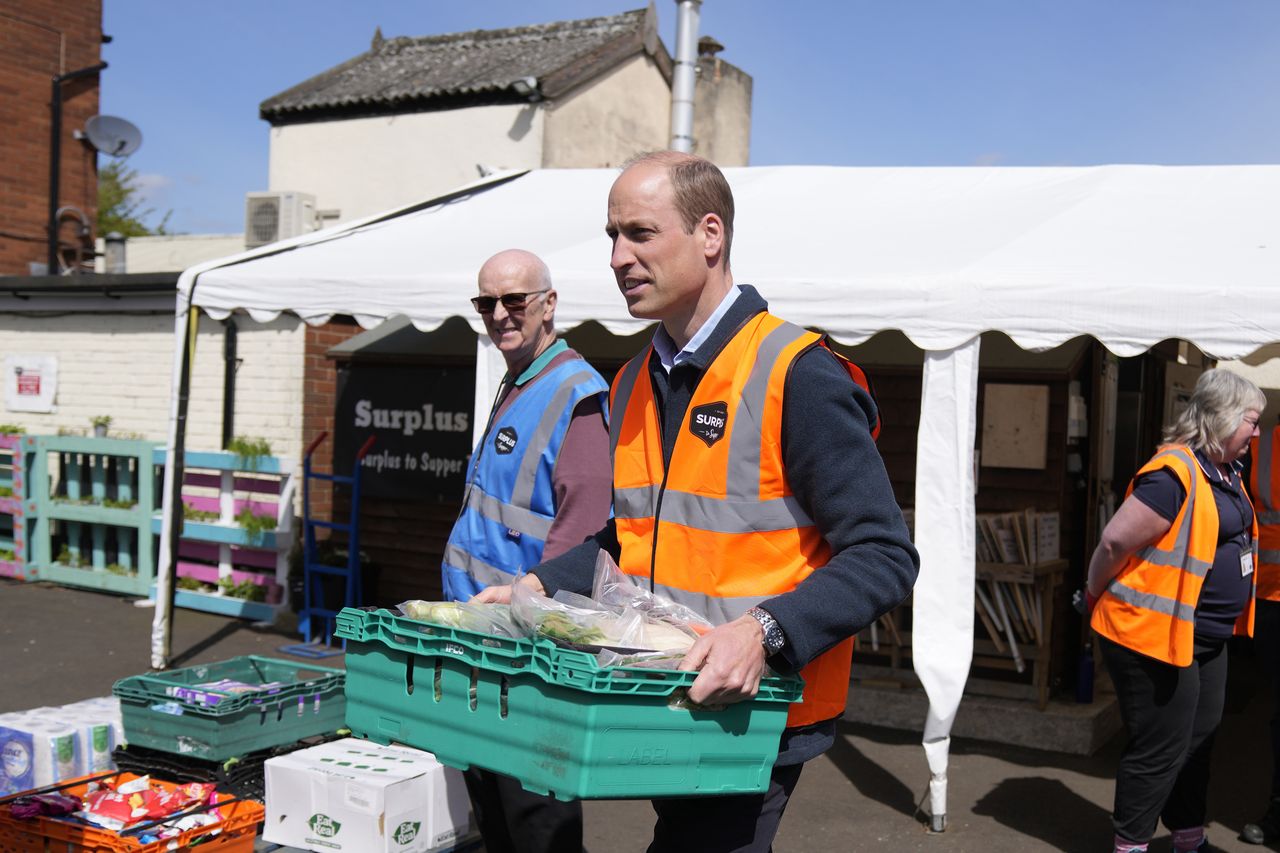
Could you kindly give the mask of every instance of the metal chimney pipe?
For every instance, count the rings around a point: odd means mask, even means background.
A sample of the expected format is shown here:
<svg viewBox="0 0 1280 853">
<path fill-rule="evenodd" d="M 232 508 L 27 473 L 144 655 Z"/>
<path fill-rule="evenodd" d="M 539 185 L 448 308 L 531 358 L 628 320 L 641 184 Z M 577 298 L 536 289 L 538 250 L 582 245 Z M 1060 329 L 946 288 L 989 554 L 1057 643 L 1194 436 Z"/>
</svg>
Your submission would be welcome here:
<svg viewBox="0 0 1280 853">
<path fill-rule="evenodd" d="M 678 11 L 675 61 L 672 88 L 671 119 L 671 149 L 678 152 L 693 153 L 693 117 L 698 53 L 697 46 L 701 0 L 676 0 Z"/>
<path fill-rule="evenodd" d="M 126 239 L 120 232 L 112 231 L 104 239 L 104 272 L 110 274 L 125 274 L 127 270 Z"/>
</svg>

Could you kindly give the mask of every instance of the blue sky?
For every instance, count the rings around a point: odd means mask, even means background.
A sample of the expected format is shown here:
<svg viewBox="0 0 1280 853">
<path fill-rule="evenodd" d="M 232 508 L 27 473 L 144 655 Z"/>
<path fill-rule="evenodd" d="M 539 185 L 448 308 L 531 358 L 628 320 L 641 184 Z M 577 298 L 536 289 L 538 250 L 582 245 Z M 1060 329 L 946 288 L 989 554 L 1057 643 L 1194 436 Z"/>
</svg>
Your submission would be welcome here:
<svg viewBox="0 0 1280 853">
<path fill-rule="evenodd" d="M 721 56 L 754 76 L 751 164 L 907 165 L 911 166 L 1278 163 L 1280 153 L 1280 2 L 1262 0 L 704 0 L 700 30 L 727 45 Z M 267 188 L 268 125 L 257 117 L 258 102 L 366 50 L 376 25 L 388 38 L 511 26 L 622 12 L 643 5 L 643 0 L 215 0 L 104 0 L 104 30 L 115 39 L 103 47 L 102 112 L 127 118 L 141 128 L 145 142 L 127 163 L 140 174 L 152 207 L 173 212 L 170 229 L 194 233 L 236 232 L 242 229 L 244 192 Z M 674 50 L 675 0 L 656 0 L 663 39 Z"/>
</svg>

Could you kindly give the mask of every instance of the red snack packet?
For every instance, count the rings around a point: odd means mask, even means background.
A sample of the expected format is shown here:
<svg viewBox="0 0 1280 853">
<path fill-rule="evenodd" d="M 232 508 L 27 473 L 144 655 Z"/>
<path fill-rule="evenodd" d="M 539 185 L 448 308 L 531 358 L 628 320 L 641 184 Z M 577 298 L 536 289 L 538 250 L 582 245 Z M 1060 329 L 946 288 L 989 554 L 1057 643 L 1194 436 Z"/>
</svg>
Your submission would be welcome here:
<svg viewBox="0 0 1280 853">
<path fill-rule="evenodd" d="M 180 785 L 169 791 L 154 791 L 154 797 L 148 805 L 146 817 L 153 820 L 164 818 L 181 810 L 206 803 L 215 792 L 215 785 L 207 783 L 188 783 Z"/>
</svg>

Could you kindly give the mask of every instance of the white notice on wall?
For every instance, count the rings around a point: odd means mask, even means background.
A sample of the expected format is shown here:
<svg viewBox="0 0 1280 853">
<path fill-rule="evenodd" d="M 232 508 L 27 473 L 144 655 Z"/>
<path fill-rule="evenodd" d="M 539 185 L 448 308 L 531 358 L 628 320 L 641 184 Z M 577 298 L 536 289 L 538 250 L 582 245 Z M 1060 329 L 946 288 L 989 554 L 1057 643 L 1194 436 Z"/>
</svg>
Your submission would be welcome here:
<svg viewBox="0 0 1280 853">
<path fill-rule="evenodd" d="M 17 412 L 54 413 L 57 382 L 57 357 L 49 354 L 20 354 L 6 356 L 4 366 L 4 399 L 6 411 Z"/>
</svg>

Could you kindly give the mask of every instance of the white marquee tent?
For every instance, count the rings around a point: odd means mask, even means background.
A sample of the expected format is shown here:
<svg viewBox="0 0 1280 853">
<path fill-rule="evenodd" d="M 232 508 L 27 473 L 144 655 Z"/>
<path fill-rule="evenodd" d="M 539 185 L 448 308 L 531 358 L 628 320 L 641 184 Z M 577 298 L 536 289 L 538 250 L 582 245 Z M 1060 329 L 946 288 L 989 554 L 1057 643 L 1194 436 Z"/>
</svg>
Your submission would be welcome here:
<svg viewBox="0 0 1280 853">
<path fill-rule="evenodd" d="M 736 281 L 757 286 L 775 313 L 851 345 L 896 328 L 926 352 L 918 445 L 915 526 L 922 567 L 914 598 L 913 661 L 931 702 L 923 733 L 935 816 L 945 814 L 945 775 L 950 732 L 972 658 L 974 579 L 973 463 L 979 335 L 1002 331 L 1024 348 L 1041 351 L 1087 333 L 1119 356 L 1132 356 L 1167 338 L 1186 339 L 1214 358 L 1240 358 L 1280 339 L 1280 166 L 1198 167 L 1107 166 L 1084 168 L 892 168 L 758 167 L 726 170 L 738 204 L 732 264 Z M 290 311 L 310 324 L 349 314 L 367 328 L 400 314 L 425 332 L 458 314 L 478 332 L 477 398 L 482 412 L 502 365 L 467 303 L 482 259 L 512 245 L 532 250 L 548 261 L 560 298 L 556 318 L 563 329 L 594 319 L 616 334 L 635 334 L 648 324 L 628 316 L 609 269 L 604 206 L 614 170 L 548 170 L 497 176 L 449 196 L 188 269 L 179 280 L 173 408 L 153 663 L 167 665 L 169 562 L 174 530 L 176 451 L 181 449 L 192 307 L 219 319 L 240 310 L 261 322 Z"/>
</svg>

